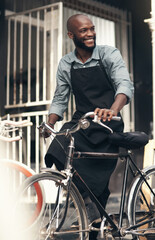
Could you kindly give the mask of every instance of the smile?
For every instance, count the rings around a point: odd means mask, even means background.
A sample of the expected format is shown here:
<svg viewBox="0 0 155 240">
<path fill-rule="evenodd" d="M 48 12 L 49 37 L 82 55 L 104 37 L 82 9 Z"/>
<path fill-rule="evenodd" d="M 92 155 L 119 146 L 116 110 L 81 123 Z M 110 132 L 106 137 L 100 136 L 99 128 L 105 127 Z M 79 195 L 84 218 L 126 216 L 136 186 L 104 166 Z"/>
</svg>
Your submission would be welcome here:
<svg viewBox="0 0 155 240">
<path fill-rule="evenodd" d="M 93 37 L 92 39 L 85 39 L 84 42 L 94 42 L 94 41 Z"/>
</svg>

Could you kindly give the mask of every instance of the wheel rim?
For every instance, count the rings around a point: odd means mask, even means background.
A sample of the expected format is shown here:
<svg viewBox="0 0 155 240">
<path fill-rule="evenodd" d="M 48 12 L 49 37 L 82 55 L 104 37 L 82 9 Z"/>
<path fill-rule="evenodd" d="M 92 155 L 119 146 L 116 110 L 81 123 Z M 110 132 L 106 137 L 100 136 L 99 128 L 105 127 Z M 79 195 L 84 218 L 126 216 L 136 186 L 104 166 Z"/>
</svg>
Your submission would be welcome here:
<svg viewBox="0 0 155 240">
<path fill-rule="evenodd" d="M 73 240 L 80 239 L 84 239 L 83 234 L 78 232 L 78 231 L 83 229 L 84 228 L 83 224 L 84 224 L 80 214 L 82 214 L 79 210 L 79 202 L 77 203 L 78 200 L 74 194 L 74 190 L 73 192 L 72 190 L 69 198 L 69 205 L 65 222 L 60 230 L 60 232 L 55 233 L 55 231 L 59 225 L 59 224 L 62 219 L 65 207 L 66 190 L 64 186 L 65 185 L 60 184 L 59 180 L 53 178 L 49 180 L 46 179 L 42 180 L 41 178 L 39 182 L 37 182 L 38 185 L 43 187 L 44 189 L 44 208 L 41 213 L 37 220 L 32 224 L 28 230 L 32 232 L 33 237 L 37 235 L 37 239 L 41 240 L 48 239 L 64 239 L 61 237 L 65 235 L 65 240 L 68 235 L 68 239 L 75 239 Z M 26 191 L 29 192 L 33 192 L 34 186 L 36 182 L 32 184 L 30 184 Z M 60 193 L 58 198 L 56 189 L 60 188 Z M 57 197 L 59 203 L 57 207 L 54 205 L 57 200 L 56 201 Z M 52 194 L 48 195 L 49 192 L 52 192 Z M 36 206 L 37 202 L 33 204 Z M 72 231 L 72 235 L 70 232 L 68 231 Z M 32 188 L 32 190 L 29 189 Z M 35 206 L 32 207 L 35 208 Z"/>
<path fill-rule="evenodd" d="M 133 224 L 136 224 L 144 222 L 154 217 L 155 217 L 155 199 L 154 195 L 150 190 L 144 181 L 140 181 L 139 185 L 136 190 L 136 195 L 134 203 L 134 208 L 133 206 L 134 211 L 133 218 Z M 147 178 L 148 183 L 149 183 L 155 193 L 155 171 L 151 171 L 153 172 L 148 173 Z M 149 230 L 147 229 L 155 228 L 155 222 L 153 221 L 151 221 L 151 222 L 140 227 L 139 226 L 139 230 L 146 229 L 147 232 Z M 146 239 L 153 239 L 149 235 L 149 233 L 147 237 L 141 237 L 140 235 L 139 239 L 143 240 Z"/>
</svg>

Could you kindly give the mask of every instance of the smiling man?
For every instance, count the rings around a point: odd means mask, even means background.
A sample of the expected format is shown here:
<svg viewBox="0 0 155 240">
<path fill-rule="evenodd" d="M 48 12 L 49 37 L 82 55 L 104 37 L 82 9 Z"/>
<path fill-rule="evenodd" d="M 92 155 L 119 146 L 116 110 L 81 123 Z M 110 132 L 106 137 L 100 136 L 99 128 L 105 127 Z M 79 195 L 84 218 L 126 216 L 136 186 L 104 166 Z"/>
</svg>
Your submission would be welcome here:
<svg viewBox="0 0 155 240">
<path fill-rule="evenodd" d="M 80 15 L 81 16 L 79 19 L 79 15 L 76 15 L 74 15 L 68 19 L 67 26 L 68 32 L 68 36 L 73 40 L 76 47 L 77 48 L 85 50 L 90 52 L 91 54 L 92 52 L 96 45 L 96 36 L 95 27 L 91 21 L 90 20 L 90 19 L 83 15 Z"/>
<path fill-rule="evenodd" d="M 111 121 L 112 116 L 117 116 L 124 105 L 128 103 L 132 97 L 134 89 L 124 62 L 118 49 L 108 46 L 96 46 L 96 36 L 95 27 L 91 20 L 85 15 L 81 14 L 77 14 L 70 17 L 67 22 L 68 35 L 70 39 L 72 39 L 75 45 L 75 50 L 72 52 L 64 56 L 60 61 L 57 72 L 57 85 L 55 93 L 49 112 L 49 118 L 48 122 L 53 128 L 56 121 L 63 120 L 63 114 L 67 108 L 70 94 L 71 91 L 75 95 L 76 110 L 71 121 L 65 124 L 62 128 L 63 129 L 71 128 L 83 114 L 90 111 L 94 111 L 98 116 L 101 119 L 116 132 L 123 132 L 123 121 L 117 122 Z M 115 168 L 118 159 L 114 159 L 110 161 L 106 160 L 92 159 L 74 160 L 73 166 L 85 181 L 104 207 L 105 207 L 109 194 L 108 186 L 110 177 Z M 74 134 L 75 140 L 75 146 L 76 150 L 87 152 L 116 152 L 118 151 L 117 147 L 108 142 L 108 133 L 100 126 L 94 123 L 93 122 L 87 130 L 81 130 Z M 45 157 L 46 166 L 51 167 L 54 162 L 58 170 L 63 169 L 65 161 L 65 150 L 67 146 L 67 142 L 64 138 L 59 136 L 51 144 Z M 78 185 L 78 181 L 76 183 L 84 199 L 88 212 L 89 222 L 99 222 L 100 216 L 96 207 L 90 200 L 88 195 Z M 91 235 L 90 239 L 96 239 L 96 235 Z"/>
</svg>

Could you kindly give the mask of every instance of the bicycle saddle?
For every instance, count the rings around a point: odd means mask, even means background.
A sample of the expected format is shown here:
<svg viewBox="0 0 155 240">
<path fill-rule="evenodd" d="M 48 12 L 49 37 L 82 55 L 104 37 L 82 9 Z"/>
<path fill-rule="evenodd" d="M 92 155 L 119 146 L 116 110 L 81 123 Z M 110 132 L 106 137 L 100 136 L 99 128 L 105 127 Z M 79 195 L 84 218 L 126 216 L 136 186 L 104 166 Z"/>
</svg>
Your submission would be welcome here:
<svg viewBox="0 0 155 240">
<path fill-rule="evenodd" d="M 148 143 L 149 139 L 148 135 L 143 132 L 135 131 L 136 132 L 131 132 L 119 133 L 113 132 L 115 133 L 110 134 L 108 138 L 110 143 L 114 144 L 120 147 L 122 147 L 128 149 L 136 149 L 144 146 Z"/>
</svg>

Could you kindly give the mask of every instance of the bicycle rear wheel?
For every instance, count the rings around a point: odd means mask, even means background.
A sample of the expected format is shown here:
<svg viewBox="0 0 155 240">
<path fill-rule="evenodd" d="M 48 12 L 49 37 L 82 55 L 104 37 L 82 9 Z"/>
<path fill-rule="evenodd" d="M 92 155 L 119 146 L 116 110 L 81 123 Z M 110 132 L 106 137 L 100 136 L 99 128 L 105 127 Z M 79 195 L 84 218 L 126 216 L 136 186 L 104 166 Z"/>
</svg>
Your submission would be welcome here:
<svg viewBox="0 0 155 240">
<path fill-rule="evenodd" d="M 146 183 L 142 177 L 138 177 L 134 183 L 132 189 L 131 187 L 130 195 L 133 195 L 129 198 L 128 211 L 129 222 L 131 226 L 137 224 L 145 223 L 148 219 L 150 223 L 146 223 L 147 224 L 141 226 L 137 226 L 136 230 L 138 230 L 141 235 L 145 235 L 143 237 L 139 235 L 139 238 L 137 235 L 137 239 L 146 239 L 150 240 L 155 239 L 155 166 L 153 166 L 143 171 L 146 181 Z"/>
<path fill-rule="evenodd" d="M 34 175 L 26 180 L 21 190 L 16 207 L 17 212 L 21 212 L 20 209 L 21 207 L 25 210 L 26 214 L 22 220 L 23 223 L 22 226 L 26 236 L 27 235 L 29 239 L 43 240 L 58 239 L 75 239 L 81 240 L 88 239 L 88 226 L 85 207 L 82 198 L 74 184 L 72 182 L 70 189 L 67 209 L 66 216 L 62 225 L 60 229 L 58 229 L 63 218 L 66 207 L 67 188 L 63 182 L 66 177 L 58 172 L 52 171 Z M 42 208 L 38 217 L 34 220 L 34 213 L 37 206 L 39 200 L 38 195 L 36 192 L 36 184 L 41 187 L 43 195 L 43 201 Z M 22 232 L 20 228 L 18 232 Z"/>
<path fill-rule="evenodd" d="M 29 167 L 27 165 L 15 160 L 9 159 L 0 159 L 0 169 L 2 173 L 5 177 L 6 178 L 12 182 L 12 186 L 17 188 L 26 178 L 31 176 L 35 174 L 35 171 Z"/>
<path fill-rule="evenodd" d="M 13 236 L 16 232 L 14 228 L 14 226 L 19 224 L 19 223 L 15 217 L 13 222 L 12 220 L 11 222 L 12 216 L 12 208 L 13 210 L 15 204 L 18 191 L 23 182 L 29 177 L 35 174 L 35 173 L 31 168 L 24 164 L 20 162 L 14 160 L 6 159 L 1 159 L 0 162 L 0 189 L 1 193 L 0 202 L 0 213 L 1 230 L 0 232 L 2 240 L 13 239 L 19 240 Z M 40 212 L 42 208 L 42 204 L 41 200 L 43 199 L 42 197 L 42 193 L 40 187 L 41 186 L 36 186 L 35 192 L 36 190 L 37 194 L 40 194 L 35 216 L 38 217 Z"/>
</svg>

